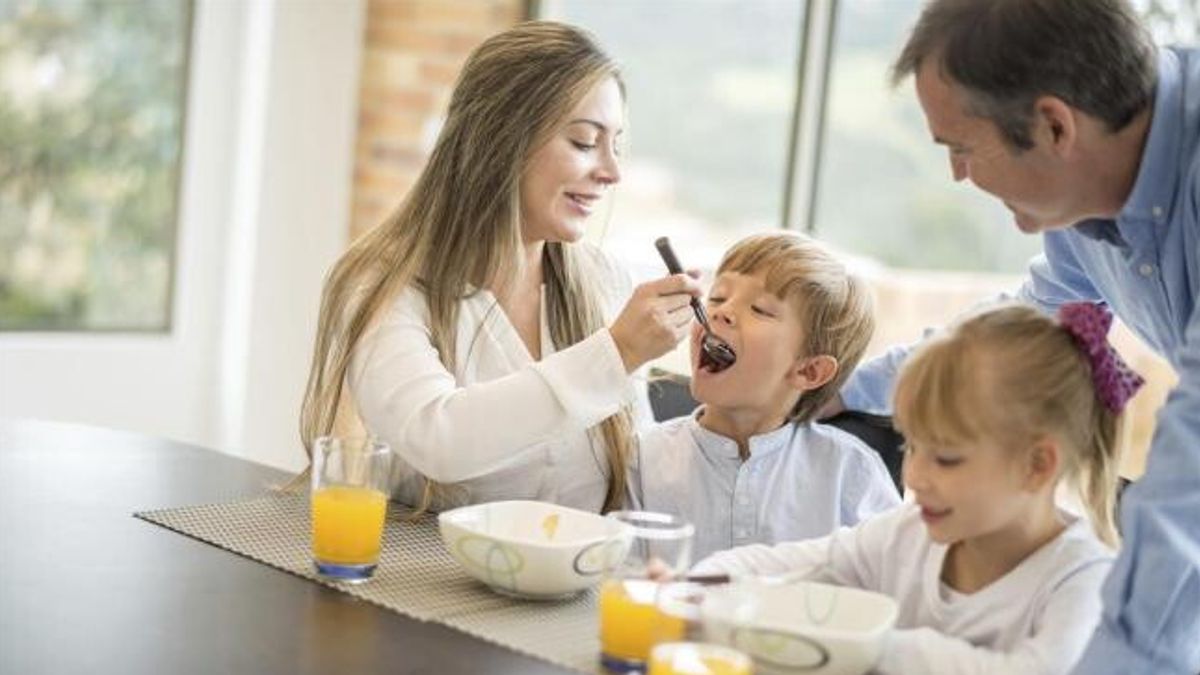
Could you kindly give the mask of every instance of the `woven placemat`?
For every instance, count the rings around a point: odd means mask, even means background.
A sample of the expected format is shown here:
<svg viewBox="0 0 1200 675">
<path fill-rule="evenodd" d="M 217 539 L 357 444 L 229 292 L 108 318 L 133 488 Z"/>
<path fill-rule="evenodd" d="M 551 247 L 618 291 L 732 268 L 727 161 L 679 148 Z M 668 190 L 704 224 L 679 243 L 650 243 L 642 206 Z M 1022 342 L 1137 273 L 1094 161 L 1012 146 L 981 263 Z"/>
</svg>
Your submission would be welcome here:
<svg viewBox="0 0 1200 675">
<path fill-rule="evenodd" d="M 371 581 L 360 585 L 339 584 L 319 577 L 313 570 L 310 554 L 310 511 L 307 496 L 275 493 L 246 500 L 140 512 L 134 516 L 341 591 L 387 609 L 421 620 L 438 622 L 508 648 L 576 671 L 598 673 L 598 623 L 594 591 L 561 602 L 523 601 L 497 595 L 460 568 L 443 546 L 435 517 L 427 516 L 412 520 L 400 508 L 389 508 L 380 563 Z"/>
</svg>

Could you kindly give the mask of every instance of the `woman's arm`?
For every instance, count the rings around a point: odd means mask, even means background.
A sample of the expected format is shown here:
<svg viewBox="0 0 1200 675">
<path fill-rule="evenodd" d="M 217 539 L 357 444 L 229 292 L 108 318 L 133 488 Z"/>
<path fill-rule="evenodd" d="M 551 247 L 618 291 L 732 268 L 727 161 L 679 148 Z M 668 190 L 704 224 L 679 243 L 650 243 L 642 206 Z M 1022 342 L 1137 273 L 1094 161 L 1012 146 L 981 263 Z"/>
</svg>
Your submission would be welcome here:
<svg viewBox="0 0 1200 675">
<path fill-rule="evenodd" d="M 461 385 L 441 361 L 432 341 L 423 303 L 417 293 L 409 290 L 361 343 L 351 365 L 349 386 L 367 428 L 391 444 L 393 450 L 424 475 L 437 482 L 457 482 L 489 473 L 520 457 L 523 451 L 567 427 L 588 428 L 616 412 L 629 393 L 625 365 L 607 328 L 534 364 L 492 381 Z"/>
<path fill-rule="evenodd" d="M 613 322 L 579 342 L 509 374 L 490 381 L 462 384 L 443 364 L 433 344 L 424 296 L 408 288 L 356 347 L 347 380 L 359 412 L 368 429 L 385 440 L 413 467 L 436 482 L 457 482 L 487 474 L 510 463 L 535 444 L 568 428 L 586 429 L 617 412 L 633 393 L 628 374 L 671 349 L 688 333 L 692 319 L 688 300 L 701 292 L 696 280 L 681 273 L 639 285 Z"/>
</svg>

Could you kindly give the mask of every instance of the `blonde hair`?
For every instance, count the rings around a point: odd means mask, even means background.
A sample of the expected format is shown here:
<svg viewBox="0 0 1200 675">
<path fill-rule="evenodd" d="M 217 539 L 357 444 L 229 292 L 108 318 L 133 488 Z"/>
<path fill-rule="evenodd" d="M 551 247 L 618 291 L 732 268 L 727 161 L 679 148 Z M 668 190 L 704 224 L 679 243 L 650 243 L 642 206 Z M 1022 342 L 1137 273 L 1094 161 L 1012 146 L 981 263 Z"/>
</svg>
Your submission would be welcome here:
<svg viewBox="0 0 1200 675">
<path fill-rule="evenodd" d="M 795 233 L 771 233 L 750 236 L 736 243 L 725 255 L 717 271 L 718 275 L 728 272 L 762 276 L 767 291 L 788 302 L 799 313 L 804 332 L 803 344 L 797 346 L 804 356 L 827 355 L 836 359 L 839 368 L 833 379 L 820 387 L 803 393 L 787 417 L 794 422 L 809 422 L 821 407 L 837 393 L 863 356 L 874 330 L 873 299 L 863 279 L 849 273 L 840 261 L 811 238 Z"/>
<path fill-rule="evenodd" d="M 447 369 L 454 370 L 459 302 L 477 288 L 508 288 L 522 270 L 520 183 L 532 155 L 562 127 L 574 106 L 607 77 L 615 79 L 624 97 L 624 87 L 616 65 L 586 32 L 557 22 L 525 22 L 486 40 L 471 54 L 457 80 L 444 124 L 428 161 L 411 191 L 391 216 L 356 240 L 334 265 L 324 286 L 312 364 L 300 417 L 300 434 L 310 459 L 313 441 L 338 425 L 348 367 L 354 350 L 378 313 L 410 284 L 423 291 L 429 310 L 431 340 Z M 597 276 L 587 256 L 578 254 L 571 244 L 546 242 L 543 258 L 547 318 L 554 346 L 562 348 L 580 341 L 604 325 L 602 293 L 592 281 Z M 610 473 L 604 509 L 613 508 L 622 502 L 632 423 L 627 407 L 588 431 L 606 445 Z M 419 509 L 429 506 L 434 485 L 429 480 Z"/>
<path fill-rule="evenodd" d="M 1099 538 L 1113 546 L 1118 540 L 1114 520 L 1121 416 L 1112 412 L 1097 398 L 1090 362 L 1064 327 L 1032 306 L 1007 304 L 970 315 L 945 333 L 930 339 L 908 359 L 898 378 L 895 391 L 894 420 L 898 429 L 910 442 L 950 446 L 989 440 L 1011 450 L 1026 447 L 1045 435 L 1053 435 L 1065 450 L 1061 475 L 1077 490 Z"/>
</svg>

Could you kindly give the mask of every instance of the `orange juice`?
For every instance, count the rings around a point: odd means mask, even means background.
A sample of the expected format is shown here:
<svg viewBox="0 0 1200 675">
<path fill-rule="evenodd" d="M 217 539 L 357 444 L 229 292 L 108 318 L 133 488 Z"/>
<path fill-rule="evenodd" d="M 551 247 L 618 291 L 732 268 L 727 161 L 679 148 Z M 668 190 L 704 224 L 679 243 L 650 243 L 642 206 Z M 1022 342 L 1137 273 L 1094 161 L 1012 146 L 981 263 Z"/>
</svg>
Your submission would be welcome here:
<svg viewBox="0 0 1200 675">
<path fill-rule="evenodd" d="M 752 666 L 749 657 L 739 651 L 715 645 L 700 643 L 671 643 L 661 645 L 652 651 L 647 675 L 752 675 Z"/>
<path fill-rule="evenodd" d="M 346 565 L 373 564 L 377 562 L 380 550 L 387 498 L 383 492 L 367 488 L 335 485 L 319 489 L 312 496 L 313 557 L 322 562 Z"/>
<path fill-rule="evenodd" d="M 652 646 L 659 642 L 681 640 L 686 626 L 681 618 L 665 616 L 658 611 L 655 604 L 658 584 L 652 580 L 608 580 L 602 585 L 599 599 L 600 615 L 601 651 L 605 660 L 644 663 L 648 658 Z"/>
</svg>

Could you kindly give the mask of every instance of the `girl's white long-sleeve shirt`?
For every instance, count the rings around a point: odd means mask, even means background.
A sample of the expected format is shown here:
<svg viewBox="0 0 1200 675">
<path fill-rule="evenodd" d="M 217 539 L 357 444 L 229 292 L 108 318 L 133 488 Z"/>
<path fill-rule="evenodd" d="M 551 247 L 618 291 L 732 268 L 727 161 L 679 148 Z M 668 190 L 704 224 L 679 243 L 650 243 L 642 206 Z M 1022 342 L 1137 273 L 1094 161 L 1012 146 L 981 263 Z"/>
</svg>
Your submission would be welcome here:
<svg viewBox="0 0 1200 675">
<path fill-rule="evenodd" d="M 418 503 L 424 487 L 423 475 L 446 486 L 432 508 L 438 509 L 501 499 L 537 499 L 594 511 L 603 505 L 609 472 L 603 439 L 587 430 L 618 411 L 623 404 L 633 403 L 639 423 L 648 415 L 645 388 L 633 384 L 609 331 L 603 328 L 576 344 L 556 351 L 549 333 L 543 290 L 540 322 L 542 359 L 535 360 L 491 292 L 481 290 L 460 301 L 454 371 L 445 368 L 432 342 L 428 307 L 423 293 L 411 286 L 403 291 L 359 343 L 353 354 L 347 383 L 366 429 L 389 444 L 398 456 L 394 496 L 403 503 Z M 600 274 L 593 281 L 604 292 L 606 324 L 615 316 L 632 292 L 628 274 L 593 246 L 577 244 Z"/>
<path fill-rule="evenodd" d="M 884 593 L 897 601 L 899 612 L 895 629 L 889 636 L 875 672 L 887 675 L 1001 675 L 1051 675 L 1068 673 L 1081 654 L 1101 615 L 1100 589 L 1115 554 L 1097 539 L 1087 521 L 1063 512 L 1068 527 L 1001 578 L 973 594 L 958 593 L 940 581 L 947 547 L 931 540 L 914 504 L 905 504 L 850 528 L 844 528 L 825 538 L 769 546 L 756 544 L 719 553 L 697 564 L 696 572 L 767 575 L 797 572 L 810 579 Z"/>
</svg>

